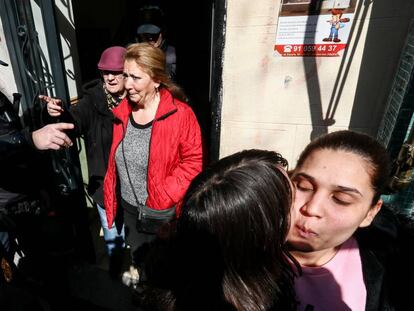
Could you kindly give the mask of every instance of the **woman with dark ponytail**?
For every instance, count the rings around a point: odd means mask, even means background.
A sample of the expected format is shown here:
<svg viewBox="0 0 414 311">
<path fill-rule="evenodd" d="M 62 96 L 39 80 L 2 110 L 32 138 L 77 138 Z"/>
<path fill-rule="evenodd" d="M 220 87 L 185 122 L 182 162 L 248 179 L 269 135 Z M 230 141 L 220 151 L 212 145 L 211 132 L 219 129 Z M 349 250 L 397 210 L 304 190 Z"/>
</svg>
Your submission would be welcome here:
<svg viewBox="0 0 414 311">
<path fill-rule="evenodd" d="M 290 182 L 285 170 L 288 163 L 280 155 L 272 151 L 246 150 L 224 158 L 208 168 L 194 179 L 183 201 L 182 212 L 178 221 L 175 235 L 169 242 L 168 252 L 173 259 L 170 263 L 168 272 L 156 270 L 160 265 L 148 266 L 148 279 L 160 281 L 147 284 L 158 289 L 150 291 L 143 297 L 149 310 L 245 310 L 254 311 L 277 310 L 295 310 L 295 296 L 293 290 L 293 273 L 289 254 L 286 250 L 285 243 L 290 223 L 290 208 L 293 194 Z M 157 275 L 162 278 L 153 278 Z"/>
</svg>

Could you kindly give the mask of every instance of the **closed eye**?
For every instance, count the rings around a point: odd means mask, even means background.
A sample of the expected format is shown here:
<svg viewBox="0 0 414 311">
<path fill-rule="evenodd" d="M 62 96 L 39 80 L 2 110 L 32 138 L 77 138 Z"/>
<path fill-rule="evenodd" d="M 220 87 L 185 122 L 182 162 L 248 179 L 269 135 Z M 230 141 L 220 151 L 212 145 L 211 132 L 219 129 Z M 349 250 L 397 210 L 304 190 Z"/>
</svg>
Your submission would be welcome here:
<svg viewBox="0 0 414 311">
<path fill-rule="evenodd" d="M 332 198 L 334 202 L 340 205 L 347 206 L 351 204 L 351 202 L 345 201 L 338 198 L 334 196 L 333 198 Z"/>
<path fill-rule="evenodd" d="M 305 191 L 303 192 L 312 191 L 314 190 L 314 186 L 310 182 L 303 179 L 302 180 L 296 181 L 295 180 L 294 184 L 299 191 Z"/>
<path fill-rule="evenodd" d="M 296 185 L 296 189 L 303 192 L 310 192 L 314 190 L 311 188 L 302 187 L 298 185 Z"/>
<path fill-rule="evenodd" d="M 355 195 L 353 192 L 349 193 L 347 192 L 337 191 L 332 193 L 332 200 L 337 204 L 345 206 L 354 203 L 356 198 L 355 199 Z"/>
</svg>

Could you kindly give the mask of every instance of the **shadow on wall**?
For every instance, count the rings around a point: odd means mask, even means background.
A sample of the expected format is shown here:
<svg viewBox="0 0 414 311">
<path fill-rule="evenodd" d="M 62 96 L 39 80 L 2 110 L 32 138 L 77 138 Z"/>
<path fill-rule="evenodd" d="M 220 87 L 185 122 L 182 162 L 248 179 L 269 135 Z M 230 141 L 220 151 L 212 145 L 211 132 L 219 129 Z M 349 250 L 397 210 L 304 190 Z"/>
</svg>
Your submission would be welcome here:
<svg viewBox="0 0 414 311">
<path fill-rule="evenodd" d="M 311 140 L 327 132 L 327 127 L 324 125 L 322 108 L 321 93 L 318 75 L 316 59 L 315 57 L 303 57 L 303 63 L 307 88 L 309 106 L 310 106 L 312 129 L 310 136 Z M 310 33 L 312 36 L 307 38 L 307 44 L 316 44 L 315 39 L 316 33 L 314 30 L 314 26 L 309 21 L 306 26 L 306 34 Z M 309 6 L 309 15 L 314 15 L 318 16 L 316 23 L 319 18 L 321 9 L 318 1 L 313 1 Z"/>
<path fill-rule="evenodd" d="M 348 40 L 349 45 L 352 39 L 353 42 L 354 43 L 344 50 L 343 54 L 337 75 L 335 79 L 334 87 L 330 98 L 329 103 L 324 119 L 324 121 L 327 126 L 335 124 L 335 116 L 338 105 L 342 95 L 345 84 L 347 82 L 349 71 L 351 67 L 355 54 L 357 48 L 361 38 L 361 33 L 363 28 L 366 21 L 367 11 L 368 7 L 364 7 L 361 0 L 357 5 L 355 10 L 354 21 L 351 28 Z M 361 21 L 357 27 L 357 21 Z"/>
<path fill-rule="evenodd" d="M 372 129 L 373 133 L 367 133 L 375 136 L 385 109 L 385 103 L 391 90 L 392 84 L 403 49 L 410 22 L 414 16 L 414 2 L 410 0 L 398 0 L 394 1 L 365 1 L 364 5 L 372 4 L 372 11 L 361 64 L 361 68 L 350 122 L 350 129 L 357 129 L 362 127 Z"/>
<path fill-rule="evenodd" d="M 336 76 L 334 86 L 325 115 L 323 111 L 320 86 L 315 57 L 304 57 L 303 62 L 307 83 L 308 98 L 311 114 L 312 127 L 311 140 L 328 131 L 328 127 L 335 124 L 335 116 L 338 105 L 349 77 L 351 67 L 357 50 L 360 44 L 364 44 L 363 52 L 356 91 L 349 125 L 350 129 L 359 130 L 363 129 L 371 135 L 375 136 L 385 109 L 385 103 L 391 88 L 392 82 L 406 37 L 409 24 L 414 15 L 414 2 L 408 0 L 386 1 L 376 1 L 366 0 L 357 2 L 354 18 L 347 44 L 351 43 L 343 53 L 340 66 Z M 369 23 L 365 42 L 360 39 L 367 22 Z M 312 1 L 311 10 L 312 14 L 319 14 L 320 10 Z M 312 25 L 308 24 L 307 31 L 312 29 Z M 371 15 L 367 20 L 368 12 L 371 11 Z"/>
<path fill-rule="evenodd" d="M 351 28 L 348 40 L 348 43 L 356 36 L 353 50 L 346 49 L 344 50 L 341 62 L 335 81 L 334 86 L 325 115 L 323 111 L 320 85 L 317 64 L 315 57 L 304 57 L 303 60 L 304 70 L 306 77 L 307 84 L 308 100 L 311 114 L 312 130 L 310 137 L 311 140 L 328 132 L 328 127 L 335 124 L 335 115 L 339 100 L 348 76 L 349 69 L 352 63 L 353 57 L 360 38 L 361 29 L 356 30 L 356 23 L 354 22 Z M 309 14 L 316 15 L 320 19 L 321 7 L 319 1 L 313 1 L 310 5 Z M 313 34 L 313 37 L 308 38 L 307 44 L 315 44 L 315 33 L 313 24 L 309 22 L 306 27 L 306 34 Z M 361 2 L 359 2 L 356 8 L 355 13 L 354 20 L 359 20 L 361 15 L 364 16 L 364 13 L 361 14 Z M 309 40 L 314 42 L 309 42 Z"/>
<path fill-rule="evenodd" d="M 69 50 L 69 55 L 63 55 L 65 59 L 71 58 L 73 62 L 73 72 L 67 68 L 65 74 L 68 79 L 70 79 L 76 83 L 76 89 L 81 90 L 82 86 L 81 79 L 76 77 L 81 77 L 81 73 L 80 69 L 79 58 L 77 57 L 78 49 L 75 30 L 73 26 L 74 21 L 73 20 L 68 20 L 68 18 L 72 19 L 72 16 L 69 15 L 71 8 L 67 6 L 68 10 L 64 13 L 68 13 L 68 17 L 64 15 L 60 10 L 55 7 L 56 20 L 58 24 L 58 28 L 63 40 L 66 42 L 61 44 L 66 45 Z"/>
</svg>

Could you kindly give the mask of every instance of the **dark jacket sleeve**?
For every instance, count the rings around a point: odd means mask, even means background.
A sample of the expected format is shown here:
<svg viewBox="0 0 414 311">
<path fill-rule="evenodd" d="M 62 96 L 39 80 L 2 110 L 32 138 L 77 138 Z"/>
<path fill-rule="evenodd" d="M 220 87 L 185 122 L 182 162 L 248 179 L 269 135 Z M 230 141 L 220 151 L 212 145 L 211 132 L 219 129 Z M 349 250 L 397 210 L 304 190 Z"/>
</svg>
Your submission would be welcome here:
<svg viewBox="0 0 414 311">
<path fill-rule="evenodd" d="M 72 105 L 66 114 L 67 120 L 66 122 L 74 123 L 76 136 L 78 137 L 88 132 L 91 123 L 90 120 L 92 120 L 94 111 L 93 100 L 92 96 L 89 94 L 85 94 L 79 101 L 77 104 Z"/>
<path fill-rule="evenodd" d="M 412 220 L 394 207 L 384 206 L 374 220 L 370 227 L 359 229 L 357 235 L 361 256 L 365 283 L 367 290 L 367 295 L 366 310 L 406 310 L 406 306 L 411 305 L 411 300 L 412 292 L 411 287 L 406 285 L 414 283 L 414 271 L 411 267 L 414 257 L 414 251 L 412 246 L 414 242 L 414 228 Z"/>
<path fill-rule="evenodd" d="M 24 152 L 30 146 L 34 147 L 30 132 L 27 130 L 20 131 L 12 131 L 4 135 L 0 135 L 0 161 L 1 161 L 18 152 Z"/>
</svg>

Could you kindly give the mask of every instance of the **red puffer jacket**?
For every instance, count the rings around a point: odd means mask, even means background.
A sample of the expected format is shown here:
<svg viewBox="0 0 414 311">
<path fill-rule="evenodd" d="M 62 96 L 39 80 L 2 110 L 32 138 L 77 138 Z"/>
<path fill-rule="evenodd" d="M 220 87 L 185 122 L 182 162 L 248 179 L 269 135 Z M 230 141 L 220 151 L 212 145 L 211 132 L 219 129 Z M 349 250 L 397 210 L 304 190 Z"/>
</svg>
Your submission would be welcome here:
<svg viewBox="0 0 414 311">
<path fill-rule="evenodd" d="M 159 210 L 166 209 L 176 205 L 177 211 L 191 181 L 202 169 L 203 155 L 202 140 L 200 128 L 194 113 L 188 105 L 172 97 L 171 93 L 165 89 L 160 89 L 160 102 L 153 122 L 150 143 L 147 182 L 148 197 L 146 203 L 148 207 Z M 109 229 L 113 224 L 117 209 L 117 176 L 115 158 L 115 152 L 124 136 L 129 116 L 132 112 L 132 108 L 126 97 L 113 111 L 115 122 L 113 130 L 113 138 L 107 170 L 104 181 L 104 203 Z"/>
</svg>

